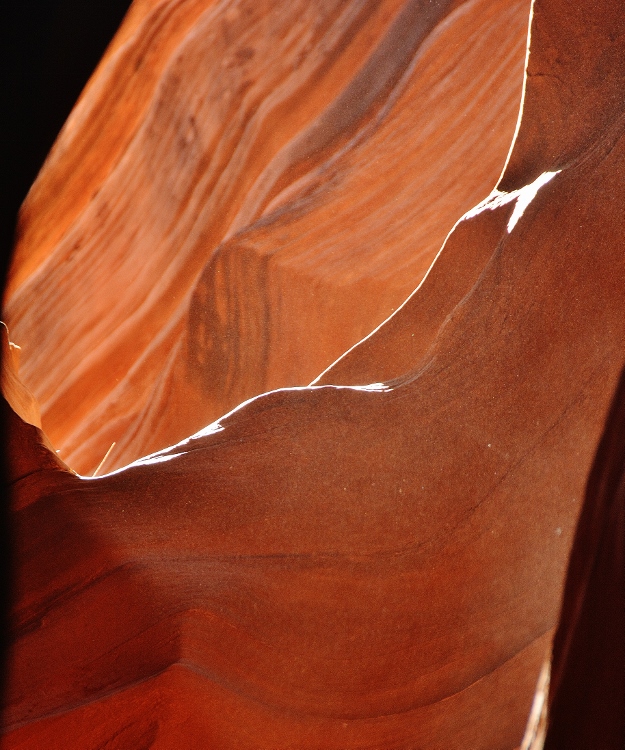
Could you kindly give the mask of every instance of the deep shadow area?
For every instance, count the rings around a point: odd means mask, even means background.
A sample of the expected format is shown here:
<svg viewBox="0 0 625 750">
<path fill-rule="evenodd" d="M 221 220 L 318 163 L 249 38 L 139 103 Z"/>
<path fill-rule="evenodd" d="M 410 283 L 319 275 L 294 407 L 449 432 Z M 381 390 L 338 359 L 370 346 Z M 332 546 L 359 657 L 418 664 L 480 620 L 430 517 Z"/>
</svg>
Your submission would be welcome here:
<svg viewBox="0 0 625 750">
<path fill-rule="evenodd" d="M 0 223 L 0 284 L 4 287 L 14 236 L 16 217 L 20 206 L 76 100 L 121 22 L 130 4 L 129 0 L 11 0 L 0 11 L 0 72 L 4 107 L 0 191 L 1 218 Z M 2 680 L 3 684 L 7 635 L 7 609 L 10 593 L 11 534 L 8 524 L 6 448 L 6 423 L 0 423 L 2 433 L 0 527 L 0 616 Z"/>
<path fill-rule="evenodd" d="M 625 745 L 625 582 L 625 370 L 621 376 L 588 482 L 585 501 L 578 525 L 569 565 L 559 625 L 554 642 L 549 707 L 549 725 L 544 750 L 560 750 L 573 747 L 583 750 L 618 750 Z"/>
</svg>

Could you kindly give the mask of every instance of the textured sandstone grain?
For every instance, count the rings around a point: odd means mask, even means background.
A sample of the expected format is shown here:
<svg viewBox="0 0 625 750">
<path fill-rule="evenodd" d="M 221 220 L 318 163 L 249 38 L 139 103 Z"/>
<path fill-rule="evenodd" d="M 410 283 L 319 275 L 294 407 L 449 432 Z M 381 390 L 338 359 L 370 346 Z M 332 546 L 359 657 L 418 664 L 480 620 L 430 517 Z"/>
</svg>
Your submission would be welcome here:
<svg viewBox="0 0 625 750">
<path fill-rule="evenodd" d="M 237 748 L 494 750 L 519 747 L 537 676 L 557 620 L 566 562 L 589 471 L 625 354 L 625 225 L 622 218 L 625 124 L 612 117 L 614 80 L 597 87 L 591 74 L 614 44 L 624 53 L 619 2 L 535 0 L 530 67 L 540 61 L 541 77 L 565 76 L 571 17 L 585 59 L 570 73 L 577 95 L 571 98 L 566 83 L 547 90 L 530 76 L 519 136 L 498 192 L 457 225 L 421 287 L 392 318 L 324 374 L 320 387 L 282 390 L 257 398 L 180 444 L 98 479 L 79 478 L 57 463 L 17 479 L 14 494 L 19 575 L 10 699 L 5 718 L 7 748 L 49 747 Z M 13 415 L 13 429 L 25 459 L 37 466 L 40 432 Z M 535 116 L 547 106 L 564 114 L 551 125 Z M 558 169 L 538 190 L 527 192 L 527 182 Z M 619 78 L 625 69 L 615 66 L 603 73 Z M 593 107 L 588 110 L 584 86 L 592 90 Z M 353 386 L 373 381 L 387 383 L 370 389 Z M 522 217 L 514 212 L 527 197 Z"/>
<path fill-rule="evenodd" d="M 395 310 L 420 281 L 454 222 L 493 188 L 502 168 L 518 115 L 529 0 L 338 2 L 170 2 L 134 7 L 69 120 L 24 205 L 4 315 L 23 352 L 22 376 L 40 402 L 45 429 L 65 460 L 80 472 L 91 474 L 114 441 L 107 468 L 115 468 L 185 437 L 246 399 L 271 388 L 306 384 Z"/>
</svg>

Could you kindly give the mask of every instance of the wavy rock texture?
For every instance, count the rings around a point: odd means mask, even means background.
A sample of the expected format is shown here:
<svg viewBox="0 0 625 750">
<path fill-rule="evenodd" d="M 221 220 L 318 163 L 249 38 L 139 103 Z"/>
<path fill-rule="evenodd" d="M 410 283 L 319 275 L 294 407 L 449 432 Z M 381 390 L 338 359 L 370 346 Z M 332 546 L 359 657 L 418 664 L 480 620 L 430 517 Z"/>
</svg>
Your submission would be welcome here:
<svg viewBox="0 0 625 750">
<path fill-rule="evenodd" d="M 617 0 L 535 0 L 523 119 L 500 189 L 458 223 L 422 285 L 390 320 L 321 376 L 318 387 L 281 390 L 256 398 L 182 443 L 101 478 L 85 479 L 38 458 L 39 429 L 10 414 L 29 471 L 15 474 L 14 493 L 18 572 L 10 701 L 4 716 L 6 748 L 343 748 L 467 750 L 518 747 L 534 689 L 557 619 L 567 558 L 589 471 L 625 354 L 624 216 L 625 122 L 614 94 L 624 90 L 625 19 Z"/>
<path fill-rule="evenodd" d="M 65 460 L 82 473 L 91 473 L 115 441 L 107 466 L 110 470 L 182 439 L 251 396 L 276 387 L 304 385 L 392 313 L 417 286 L 456 219 L 490 191 L 499 177 L 514 131 L 520 98 L 529 1 L 523 0 L 315 2 L 168 2 L 137 3 L 79 102 L 24 204 L 4 314 L 15 341 L 22 346 L 22 377 L 40 402 L 44 427 Z"/>
</svg>

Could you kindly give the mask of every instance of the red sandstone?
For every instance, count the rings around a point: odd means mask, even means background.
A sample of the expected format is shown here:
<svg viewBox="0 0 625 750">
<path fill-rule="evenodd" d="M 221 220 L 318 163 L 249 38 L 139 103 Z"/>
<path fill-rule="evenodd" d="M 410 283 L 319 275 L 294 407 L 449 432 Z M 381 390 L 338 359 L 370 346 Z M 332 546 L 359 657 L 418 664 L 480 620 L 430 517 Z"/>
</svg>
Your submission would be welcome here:
<svg viewBox="0 0 625 750">
<path fill-rule="evenodd" d="M 546 747 L 565 748 L 566 703 L 575 692 L 565 666 L 582 663 L 593 599 L 587 599 L 578 622 L 566 616 L 587 568 L 585 548 L 610 571 L 615 552 L 592 533 L 619 504 L 601 491 L 602 456 L 614 457 L 614 476 L 621 470 L 616 406 L 586 490 L 587 479 L 625 356 L 623 221 L 624 122 L 615 93 L 623 90 L 625 21 L 615 0 L 594 3 L 535 0 L 523 118 L 498 190 L 457 224 L 420 287 L 390 319 L 320 376 L 317 387 L 279 390 L 255 399 L 178 445 L 95 480 L 76 476 L 46 447 L 42 430 L 12 412 L 18 575 L 10 701 L 5 713 L 6 747 L 233 748 L 514 749 L 521 741 L 536 680 L 557 622 L 567 560 L 582 500 L 586 495 L 554 655 L 553 723 Z M 283 215 L 304 234 L 284 257 L 285 268 L 303 257 L 332 195 L 348 217 L 365 168 L 323 183 L 312 173 L 253 227 L 219 238 L 220 250 L 194 273 L 180 260 L 190 306 L 155 307 L 164 322 L 142 332 L 156 362 L 158 332 L 181 336 L 168 365 L 143 382 L 154 405 L 167 376 L 191 398 L 190 351 L 212 353 L 191 345 L 206 306 L 240 302 L 241 291 L 269 290 L 243 277 L 222 292 L 214 269 L 258 273 L 257 259 L 267 256 Z M 19 321 L 33 320 L 36 284 L 60 265 L 53 245 L 36 257 L 21 249 L 7 305 Z M 506 4 L 469 2 L 451 9 L 430 34 L 453 32 L 454 14 L 491 7 L 493 29 Z M 138 7 L 105 61 L 131 47 L 132 31 L 165 4 Z M 281 383 L 279 341 L 251 371 Z M 343 225 L 347 264 L 370 216 Z M 337 159 L 361 158 L 384 130 L 383 122 Z M 6 397 L 20 415 L 30 402 L 11 375 Z M 103 352 L 88 347 L 94 365 L 117 351 L 103 333 Z M 145 402 L 132 413 L 164 438 L 158 427 Z M 222 386 L 222 405 L 253 385 Z M 311 264 L 320 279 L 326 272 L 314 241 Z M 618 703 L 608 741 L 617 742 L 622 713 Z M 254 214 L 251 187 L 236 212 Z M 225 383 L 239 361 L 234 355 L 220 371 Z M 374 12 L 361 44 L 373 44 Z M 245 184 L 268 186 L 259 169 Z M 388 275 L 403 273 L 399 249 Z M 99 411 L 110 390 L 92 396 Z M 364 294 L 360 278 L 346 299 Z M 90 420 L 89 406 L 68 420 Z M 125 289 L 107 303 L 125 305 Z M 78 357 L 69 344 L 59 359 Z M 271 278 L 280 290 L 280 263 Z M 125 335 L 111 323 L 122 349 Z M 415 213 L 414 228 L 428 222 Z M 463 196 L 477 187 L 469 178 Z"/>
<path fill-rule="evenodd" d="M 12 335 L 22 348 L 22 377 L 40 402 L 44 428 L 68 464 L 90 475 L 115 441 L 106 466 L 110 470 L 179 441 L 251 396 L 279 387 L 307 384 L 338 357 L 390 315 L 417 286 L 456 220 L 491 191 L 501 172 L 518 116 L 529 0 L 473 0 L 463 3 L 386 0 L 382 2 L 246 2 L 225 4 L 159 1 L 139 20 L 136 6 L 76 107 L 25 203 L 4 312 Z"/>
</svg>

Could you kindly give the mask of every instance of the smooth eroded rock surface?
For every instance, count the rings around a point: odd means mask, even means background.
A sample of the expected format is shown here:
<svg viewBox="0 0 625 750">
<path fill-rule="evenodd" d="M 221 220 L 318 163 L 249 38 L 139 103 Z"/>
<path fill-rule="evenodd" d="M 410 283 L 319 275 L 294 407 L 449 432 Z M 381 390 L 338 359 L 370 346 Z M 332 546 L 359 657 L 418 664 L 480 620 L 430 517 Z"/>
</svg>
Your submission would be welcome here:
<svg viewBox="0 0 625 750">
<path fill-rule="evenodd" d="M 69 466 L 90 475 L 113 444 L 106 466 L 110 470 L 179 441 L 251 396 L 276 387 L 307 384 L 351 346 L 378 325 L 415 289 L 457 218 L 492 190 L 503 167 L 519 111 L 529 0 L 314 2 L 168 2 L 134 4 L 127 20 L 71 116 L 22 208 L 19 237 L 5 303 L 5 320 L 22 351 L 22 377 L 40 402 L 44 427 Z"/>
<path fill-rule="evenodd" d="M 537 677 L 557 622 L 567 560 L 588 477 L 619 374 L 625 362 L 623 176 L 625 165 L 624 119 L 614 116 L 614 91 L 622 89 L 625 66 L 601 67 L 604 57 L 625 51 L 619 2 L 535 0 L 524 115 L 501 187 L 458 223 L 421 286 L 388 322 L 324 373 L 315 387 L 279 390 L 256 398 L 181 443 L 97 479 L 80 478 L 57 463 L 16 479 L 14 497 L 18 573 L 10 697 L 4 717 L 6 747 L 359 749 L 512 750 L 521 742 Z M 23 456 L 37 466 L 38 431 L 14 416 Z M 584 58 L 577 68 L 567 64 L 573 30 Z M 593 70 L 611 79 L 598 86 Z M 546 110 L 561 113 L 549 123 Z"/>
</svg>

